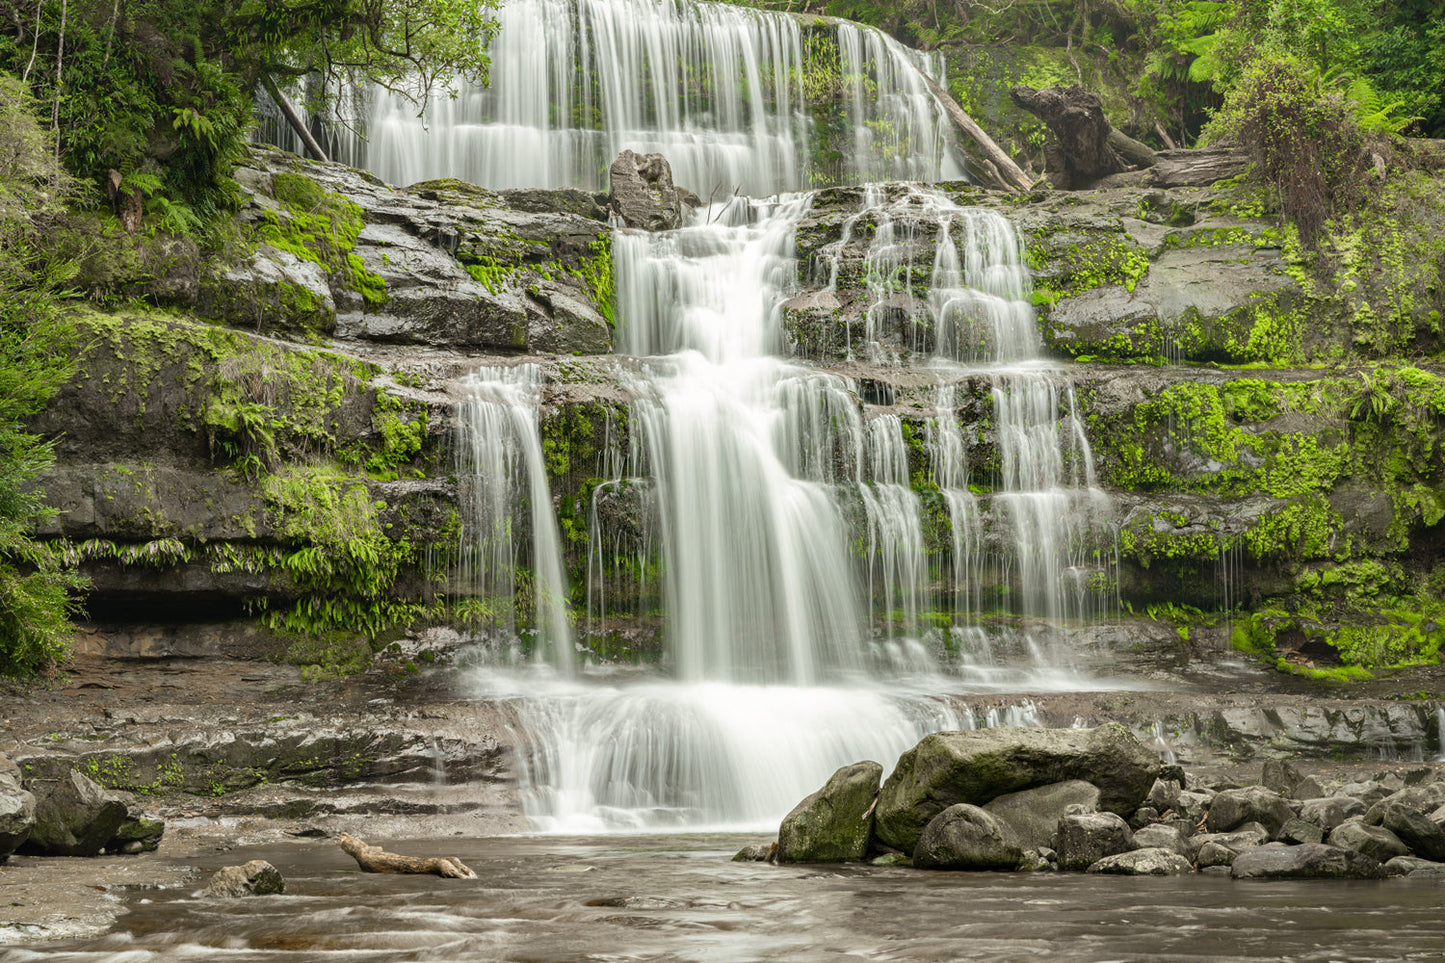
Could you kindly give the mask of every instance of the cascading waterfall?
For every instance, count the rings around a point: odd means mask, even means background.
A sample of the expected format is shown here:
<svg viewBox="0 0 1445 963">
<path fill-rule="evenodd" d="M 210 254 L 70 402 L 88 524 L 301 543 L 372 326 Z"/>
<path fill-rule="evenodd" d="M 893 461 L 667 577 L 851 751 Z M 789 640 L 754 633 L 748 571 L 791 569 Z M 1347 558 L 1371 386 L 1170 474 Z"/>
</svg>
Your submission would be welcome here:
<svg viewBox="0 0 1445 963">
<path fill-rule="evenodd" d="M 906 49 L 877 30 L 844 23 L 802 26 L 794 17 L 725 4 L 664 0 L 510 0 L 497 11 L 501 31 L 490 46 L 490 86 L 461 88 L 455 97 L 434 93 L 421 117 L 410 98 L 375 90 L 367 124 L 366 165 L 390 183 L 408 184 L 435 177 L 456 177 L 490 187 L 574 187 L 605 190 L 606 168 L 622 149 L 663 152 L 670 160 L 676 182 L 703 194 L 760 196 L 821 183 L 892 179 L 940 180 L 964 177 L 949 147 L 947 125 L 919 70 L 941 77 L 941 59 Z M 833 167 L 815 155 L 841 158 Z"/>
<path fill-rule="evenodd" d="M 1437 728 L 1437 746 L 1439 751 L 1436 757 L 1437 761 L 1445 762 L 1445 706 L 1437 708 L 1436 712 Z"/>
<path fill-rule="evenodd" d="M 532 597 L 536 650 L 558 666 L 571 665 L 572 648 L 565 608 L 560 542 L 545 473 L 538 427 L 538 395 L 542 381 L 538 365 L 524 364 L 509 368 L 483 367 L 462 381 L 463 396 L 459 405 L 459 435 L 456 449 L 462 524 L 459 578 L 468 595 L 491 603 L 482 623 L 502 637 L 515 638 L 517 634 L 513 600 L 518 594 L 520 573 L 526 573 Z"/>
</svg>

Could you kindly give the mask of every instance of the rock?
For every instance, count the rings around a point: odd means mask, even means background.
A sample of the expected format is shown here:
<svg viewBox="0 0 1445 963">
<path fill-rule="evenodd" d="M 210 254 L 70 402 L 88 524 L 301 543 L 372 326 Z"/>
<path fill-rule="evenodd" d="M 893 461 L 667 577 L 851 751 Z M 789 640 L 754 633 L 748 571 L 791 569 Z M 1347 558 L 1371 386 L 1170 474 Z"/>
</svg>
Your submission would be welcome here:
<svg viewBox="0 0 1445 963">
<path fill-rule="evenodd" d="M 1058 867 L 1056 862 L 1052 857 L 1054 851 L 1047 849 L 1041 850 L 1027 849 L 1022 853 L 1015 871 L 1024 872 L 1048 872 L 1057 871 Z"/>
<path fill-rule="evenodd" d="M 1387 874 L 1396 876 L 1403 875 L 1408 875 L 1413 871 L 1418 869 L 1436 867 L 1445 869 L 1445 863 L 1434 861 L 1413 856 L 1398 856 L 1390 859 L 1384 865 Z"/>
<path fill-rule="evenodd" d="M 1262 878 L 1341 878 L 1380 879 L 1386 875 L 1384 868 L 1377 860 L 1357 852 L 1329 845 L 1313 844 L 1290 846 L 1279 843 L 1270 843 L 1239 855 L 1231 867 L 1230 875 L 1237 879 Z"/>
<path fill-rule="evenodd" d="M 1323 797 L 1327 795 L 1321 783 L 1313 776 L 1305 776 L 1294 788 L 1290 798 L 1303 800 Z"/>
<path fill-rule="evenodd" d="M 1141 849 L 1165 849 L 1187 858 L 1192 855 L 1191 848 L 1183 834 L 1174 826 L 1157 823 L 1142 828 L 1134 832 L 1134 844 Z"/>
<path fill-rule="evenodd" d="M 670 165 L 661 153 L 639 154 L 631 150 L 623 150 L 609 168 L 610 191 L 609 205 L 627 226 L 650 231 L 673 230 L 682 224 L 684 201 L 683 196 L 673 184 Z"/>
<path fill-rule="evenodd" d="M 1366 807 L 1360 800 L 1347 796 L 1333 796 L 1306 800 L 1301 804 L 1300 818 L 1319 826 L 1326 834 L 1351 817 L 1365 815 Z"/>
<path fill-rule="evenodd" d="M 870 865 L 887 867 L 890 866 L 896 866 L 911 867 L 913 864 L 911 858 L 905 854 L 899 853 L 887 853 L 877 857 L 870 861 Z"/>
<path fill-rule="evenodd" d="M 31 832 L 35 821 L 36 803 L 33 795 L 21 787 L 21 770 L 7 757 L 0 753 L 0 864 L 5 863 L 11 854 L 24 843 Z"/>
<path fill-rule="evenodd" d="M 1148 805 L 1161 813 L 1178 809 L 1183 788 L 1182 784 L 1174 780 L 1156 779 L 1145 798 Z"/>
<path fill-rule="evenodd" d="M 1396 835 L 1416 855 L 1435 862 L 1445 862 L 1445 828 L 1422 813 L 1401 803 L 1394 803 L 1387 799 L 1383 803 L 1382 826 Z"/>
<path fill-rule="evenodd" d="M 1313 823 L 1297 817 L 1287 821 L 1276 835 L 1279 840 L 1289 843 L 1322 843 L 1324 838 L 1324 830 Z"/>
<path fill-rule="evenodd" d="M 1193 872 L 1193 867 L 1187 858 L 1169 849 L 1152 847 L 1139 849 L 1103 858 L 1088 867 L 1088 873 L 1121 875 L 1168 876 L 1186 875 Z"/>
<path fill-rule="evenodd" d="M 1206 823 L 1207 830 L 1212 833 L 1228 832 L 1248 822 L 1258 822 L 1265 826 L 1272 835 L 1278 832 L 1285 822 L 1294 817 L 1294 813 L 1286 800 L 1276 792 L 1258 786 L 1221 791 L 1211 802 Z"/>
<path fill-rule="evenodd" d="M 1245 850 L 1257 847 L 1269 841 L 1271 834 L 1263 825 L 1256 823 L 1249 823 L 1229 833 L 1201 834 L 1190 838 L 1187 842 L 1197 855 L 1203 847 L 1212 843 L 1223 847 L 1236 854 Z"/>
<path fill-rule="evenodd" d="M 779 862 L 830 862 L 861 859 L 865 857 L 873 825 L 872 810 L 882 775 L 882 766 L 876 762 L 866 761 L 839 768 L 822 788 L 799 803 L 783 820 L 779 829 Z"/>
<path fill-rule="evenodd" d="M 1195 862 L 1200 870 L 1218 867 L 1230 867 L 1237 858 L 1240 853 L 1215 841 L 1210 841 L 1199 847 L 1195 857 Z"/>
<path fill-rule="evenodd" d="M 740 862 L 759 862 L 766 861 L 775 843 L 761 843 L 743 847 L 733 856 L 731 861 Z"/>
<path fill-rule="evenodd" d="M 1405 877 L 1409 879 L 1438 879 L 1445 880 L 1445 864 L 1433 864 L 1428 866 L 1424 866 L 1411 870 Z"/>
<path fill-rule="evenodd" d="M 924 828 L 913 854 L 913 866 L 924 869 L 1012 871 L 1020 862 L 1022 849 L 1007 826 L 985 810 L 969 804 L 956 804 L 942 811 Z"/>
<path fill-rule="evenodd" d="M 1212 794 L 1185 790 L 1180 793 L 1175 808 L 1180 815 L 1196 823 L 1203 818 L 1208 809 Z"/>
<path fill-rule="evenodd" d="M 201 895 L 214 898 L 234 898 L 248 896 L 263 896 L 285 893 L 285 880 L 270 862 L 257 859 L 238 866 L 228 866 L 215 873 Z"/>
<path fill-rule="evenodd" d="M 60 779 L 57 785 L 41 799 L 36 809 L 35 825 L 23 847 L 24 852 L 38 855 L 97 856 L 115 836 L 128 816 L 127 802 L 118 794 L 109 792 L 79 772 L 73 771 Z"/>
<path fill-rule="evenodd" d="M 1080 780 L 1072 780 L 1000 796 L 981 807 L 1009 827 L 1022 847 L 1035 850 L 1050 846 L 1061 819 L 1069 807 L 1080 806 L 1086 812 L 1096 811 L 1100 794 L 1099 789 L 1091 783 Z"/>
<path fill-rule="evenodd" d="M 910 852 L 927 823 L 942 810 L 956 803 L 983 805 L 1004 794 L 1067 780 L 1088 780 L 1100 789 L 1099 808 L 1126 816 L 1134 812 L 1151 784 L 1159 765 L 1157 754 L 1147 749 L 1124 726 L 1113 724 L 1091 729 L 1040 729 L 1003 726 L 971 731 L 950 731 L 931 734 L 905 753 L 883 785 L 878 802 L 876 834 L 883 843 Z"/>
<path fill-rule="evenodd" d="M 1127 824 L 1121 817 L 1112 813 L 1071 814 L 1061 819 L 1055 838 L 1054 848 L 1057 852 L 1059 865 L 1062 870 L 1085 870 L 1102 858 L 1129 851 L 1134 848 L 1134 837 Z"/>
<path fill-rule="evenodd" d="M 1361 853 L 1383 863 L 1396 856 L 1408 855 L 1409 848 L 1390 830 L 1377 826 L 1370 826 L 1359 820 L 1352 819 L 1341 824 L 1331 831 L 1326 840 L 1329 845 Z"/>
<path fill-rule="evenodd" d="M 1364 821 L 1370 825 L 1381 825 L 1384 821 L 1386 810 L 1391 808 L 1412 810 L 1422 814 L 1429 813 L 1445 804 L 1445 783 L 1432 783 L 1424 785 L 1403 788 L 1388 795 L 1370 805 L 1364 816 Z"/>
<path fill-rule="evenodd" d="M 1358 800 L 1368 807 L 1390 795 L 1392 791 L 1374 781 L 1349 783 L 1341 787 L 1336 795 L 1352 797 Z"/>
<path fill-rule="evenodd" d="M 1282 796 L 1291 796 L 1303 778 L 1299 770 L 1287 761 L 1271 759 L 1264 763 L 1261 779 L 1261 784 L 1266 788 Z"/>
<path fill-rule="evenodd" d="M 1160 817 L 1158 810 L 1148 806 L 1142 806 L 1132 815 L 1128 821 L 1131 828 L 1137 830 L 1153 823 L 1157 822 Z"/>
</svg>

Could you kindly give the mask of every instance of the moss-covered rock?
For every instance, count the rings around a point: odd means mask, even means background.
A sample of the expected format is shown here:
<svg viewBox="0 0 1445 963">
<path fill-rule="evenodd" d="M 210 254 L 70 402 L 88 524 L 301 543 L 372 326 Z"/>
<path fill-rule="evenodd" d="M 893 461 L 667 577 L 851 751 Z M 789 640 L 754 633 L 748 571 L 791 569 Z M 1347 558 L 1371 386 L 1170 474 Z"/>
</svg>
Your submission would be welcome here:
<svg viewBox="0 0 1445 963">
<path fill-rule="evenodd" d="M 841 768 L 833 774 L 821 789 L 801 801 L 783 820 L 779 832 L 778 861 L 783 862 L 832 862 L 863 859 L 866 855 L 873 826 L 873 806 L 883 773 L 882 765 L 866 760 Z"/>
</svg>

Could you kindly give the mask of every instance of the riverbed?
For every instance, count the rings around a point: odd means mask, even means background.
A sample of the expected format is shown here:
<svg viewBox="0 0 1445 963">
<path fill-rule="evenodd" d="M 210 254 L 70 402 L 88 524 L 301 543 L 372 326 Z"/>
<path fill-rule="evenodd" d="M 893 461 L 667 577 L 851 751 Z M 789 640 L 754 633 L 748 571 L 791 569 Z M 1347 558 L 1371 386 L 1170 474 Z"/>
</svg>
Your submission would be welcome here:
<svg viewBox="0 0 1445 963">
<path fill-rule="evenodd" d="M 1057 961 L 1162 960 L 1421 961 L 1445 959 L 1445 882 L 1416 880 L 1259 882 L 1204 876 L 1160 879 L 1017 873 L 944 873 L 866 866 L 777 866 L 729 861 L 732 853 L 755 838 L 734 835 L 455 838 L 372 841 L 414 855 L 457 855 L 479 873 L 477 882 L 362 874 L 332 840 L 316 839 L 244 848 L 195 862 L 205 872 L 258 857 L 272 862 L 287 879 L 286 895 L 227 900 L 199 898 L 202 882 L 160 890 L 135 890 L 114 930 L 98 938 L 37 944 L 0 951 L 0 961 L 266 961 L 566 961 L 753 961 L 916 960 Z"/>
</svg>

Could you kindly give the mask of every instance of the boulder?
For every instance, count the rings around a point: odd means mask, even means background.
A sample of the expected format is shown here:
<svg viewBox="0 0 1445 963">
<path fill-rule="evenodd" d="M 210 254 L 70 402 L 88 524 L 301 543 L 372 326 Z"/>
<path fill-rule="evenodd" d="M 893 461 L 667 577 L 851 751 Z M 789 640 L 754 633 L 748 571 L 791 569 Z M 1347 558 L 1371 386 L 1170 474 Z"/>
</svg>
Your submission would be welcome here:
<svg viewBox="0 0 1445 963">
<path fill-rule="evenodd" d="M 1133 835 L 1136 847 L 1143 849 L 1165 849 L 1187 858 L 1193 854 L 1187 840 L 1177 827 L 1161 823 L 1156 823 L 1135 831 Z"/>
<path fill-rule="evenodd" d="M 1257 822 L 1265 826 L 1272 836 L 1295 815 L 1288 802 L 1278 793 L 1260 786 L 1221 791 L 1211 802 L 1205 828 L 1212 833 L 1228 832 L 1248 822 Z"/>
<path fill-rule="evenodd" d="M 1086 780 L 1100 789 L 1098 808 L 1128 817 L 1135 810 L 1152 783 L 1159 766 L 1158 755 L 1146 748 L 1123 726 L 1112 724 L 1092 729 L 1054 729 L 995 727 L 972 731 L 948 731 L 930 734 L 902 756 L 880 792 L 875 832 L 882 843 L 911 852 L 926 825 L 941 811 L 958 802 L 981 806 L 1004 794 L 1069 780 Z"/>
<path fill-rule="evenodd" d="M 1419 867 L 1410 871 L 1405 878 L 1414 879 L 1445 879 L 1445 864 L 1431 864 L 1431 865 Z"/>
<path fill-rule="evenodd" d="M 108 791 L 79 772 L 73 771 L 60 779 L 57 785 L 41 799 L 36 809 L 35 825 L 23 847 L 24 852 L 38 855 L 97 856 L 116 835 L 129 815 L 127 802 L 120 794 Z"/>
<path fill-rule="evenodd" d="M 36 802 L 32 794 L 22 788 L 20 769 L 4 755 L 0 753 L 0 864 L 5 863 L 9 857 L 29 836 L 35 821 Z"/>
<path fill-rule="evenodd" d="M 201 895 L 216 898 L 234 898 L 248 896 L 264 896 L 284 893 L 285 881 L 281 874 L 268 861 L 257 859 L 238 866 L 228 866 L 215 873 Z"/>
<path fill-rule="evenodd" d="M 1445 870 L 1445 863 L 1434 861 L 1413 856 L 1398 856 L 1390 859 L 1384 865 L 1387 874 L 1395 876 L 1408 875 L 1417 869 L 1437 867 Z"/>
<path fill-rule="evenodd" d="M 1196 823 L 1203 818 L 1208 809 L 1213 794 L 1185 790 L 1180 793 L 1174 808 L 1180 815 L 1189 820 Z"/>
<path fill-rule="evenodd" d="M 1134 848 L 1134 837 L 1127 824 L 1121 817 L 1112 813 L 1069 814 L 1060 820 L 1054 844 L 1060 868 L 1064 870 L 1085 870 L 1102 858 L 1126 852 Z"/>
<path fill-rule="evenodd" d="M 1402 803 L 1395 803 L 1387 800 L 1380 804 L 1385 807 L 1382 814 L 1382 828 L 1392 831 L 1416 855 L 1435 862 L 1445 862 L 1445 828 L 1421 812 Z"/>
<path fill-rule="evenodd" d="M 1257 847 L 1269 841 L 1271 835 L 1263 825 L 1256 823 L 1248 823 L 1229 833 L 1212 833 L 1200 834 L 1190 838 L 1187 842 L 1197 856 L 1206 845 L 1212 844 L 1223 847 L 1234 854 Z"/>
<path fill-rule="evenodd" d="M 1123 875 L 1166 876 L 1186 875 L 1194 871 L 1188 858 L 1168 849 L 1151 847 L 1138 849 L 1103 858 L 1088 867 L 1088 873 Z"/>
<path fill-rule="evenodd" d="M 1200 847 L 1195 855 L 1195 863 L 1200 870 L 1217 867 L 1230 867 L 1240 853 L 1214 841 L 1208 841 Z"/>
<path fill-rule="evenodd" d="M 1319 826 L 1326 834 L 1348 819 L 1366 814 L 1366 807 L 1360 800 L 1347 796 L 1333 796 L 1306 800 L 1301 804 L 1300 818 Z"/>
<path fill-rule="evenodd" d="M 1287 821 L 1276 835 L 1277 839 L 1289 843 L 1322 843 L 1324 838 L 1324 830 L 1315 824 L 1296 817 Z"/>
<path fill-rule="evenodd" d="M 1340 878 L 1381 879 L 1387 874 L 1379 861 L 1355 851 L 1322 844 L 1308 844 L 1290 846 L 1280 843 L 1270 843 L 1240 854 L 1234 861 L 1229 875 L 1237 879 L 1264 878 Z"/>
<path fill-rule="evenodd" d="M 1046 848 L 1041 850 L 1029 849 L 1024 850 L 1016 867 L 1016 871 L 1023 872 L 1048 872 L 1057 871 L 1058 867 L 1052 850 Z"/>
<path fill-rule="evenodd" d="M 1012 871 L 1018 866 L 1023 854 L 1018 842 L 1006 825 L 985 810 L 969 804 L 956 804 L 942 811 L 925 827 L 913 854 L 913 866 L 923 869 Z"/>
<path fill-rule="evenodd" d="M 1174 780 L 1156 779 L 1150 789 L 1146 797 L 1147 804 L 1161 814 L 1171 810 L 1178 810 L 1183 789 L 1181 784 Z"/>
<path fill-rule="evenodd" d="M 1299 770 L 1286 760 L 1279 760 L 1271 759 L 1264 763 L 1261 779 L 1261 785 L 1270 790 L 1282 796 L 1292 796 L 1303 779 L 1302 775 Z"/>
<path fill-rule="evenodd" d="M 982 807 L 1012 830 L 1020 845 L 1027 849 L 1039 849 L 1051 846 L 1060 820 L 1070 807 L 1083 807 L 1083 811 L 1093 812 L 1097 809 L 1100 792 L 1092 783 L 1080 780 L 1073 780 L 999 796 Z"/>
<path fill-rule="evenodd" d="M 1351 819 L 1341 824 L 1329 833 L 1326 841 L 1329 845 L 1361 853 L 1383 863 L 1396 856 L 1408 855 L 1409 849 L 1392 831 L 1379 826 L 1370 826 L 1360 820 Z"/>
<path fill-rule="evenodd" d="M 767 860 L 775 844 L 771 843 L 762 843 L 743 847 L 732 857 L 732 861 L 739 862 L 761 862 Z"/>
<path fill-rule="evenodd" d="M 628 227 L 652 231 L 672 230 L 682 225 L 685 202 L 683 194 L 673 184 L 670 165 L 661 153 L 640 154 L 631 150 L 623 150 L 609 168 L 609 207 Z"/>
<path fill-rule="evenodd" d="M 1411 810 L 1424 814 L 1430 813 L 1445 804 L 1445 783 L 1431 783 L 1401 789 L 1369 805 L 1363 820 L 1370 825 L 1381 825 L 1384 821 L 1387 809 L 1400 809 Z"/>
<path fill-rule="evenodd" d="M 779 831 L 778 862 L 830 862 L 864 859 L 873 827 L 872 810 L 882 775 L 882 766 L 876 762 L 866 761 L 839 768 L 820 790 L 804 799 L 784 818 Z"/>
</svg>

